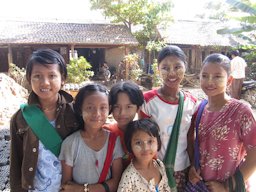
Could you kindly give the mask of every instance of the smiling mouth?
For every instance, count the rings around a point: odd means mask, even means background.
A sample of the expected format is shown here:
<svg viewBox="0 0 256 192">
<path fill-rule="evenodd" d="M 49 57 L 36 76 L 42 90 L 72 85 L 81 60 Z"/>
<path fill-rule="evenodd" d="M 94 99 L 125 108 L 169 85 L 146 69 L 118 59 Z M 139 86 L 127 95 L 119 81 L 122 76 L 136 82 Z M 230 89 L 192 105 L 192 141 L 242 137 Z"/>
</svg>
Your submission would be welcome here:
<svg viewBox="0 0 256 192">
<path fill-rule="evenodd" d="M 168 81 L 170 82 L 174 82 L 178 79 L 176 78 L 169 78 Z"/>
<path fill-rule="evenodd" d="M 50 89 L 40 89 L 41 92 L 46 92 L 50 91 Z"/>
</svg>

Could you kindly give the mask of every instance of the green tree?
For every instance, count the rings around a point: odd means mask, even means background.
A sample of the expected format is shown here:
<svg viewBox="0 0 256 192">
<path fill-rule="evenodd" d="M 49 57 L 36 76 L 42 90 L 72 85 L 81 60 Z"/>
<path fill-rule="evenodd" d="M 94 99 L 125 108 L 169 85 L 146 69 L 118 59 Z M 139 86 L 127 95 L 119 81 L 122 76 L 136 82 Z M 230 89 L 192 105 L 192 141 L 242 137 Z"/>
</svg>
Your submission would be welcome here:
<svg viewBox="0 0 256 192">
<path fill-rule="evenodd" d="M 240 27 L 232 28 L 225 28 L 217 31 L 221 34 L 227 33 L 231 33 L 247 41 L 248 44 L 254 45 L 256 42 L 256 3 L 253 4 L 250 0 L 226 0 L 226 3 L 228 3 L 233 11 L 233 13 L 228 16 L 229 18 L 237 21 L 240 22 Z"/>
<path fill-rule="evenodd" d="M 151 0 L 90 0 L 92 5 L 92 9 L 98 9 L 102 10 L 104 15 L 109 18 L 110 18 L 113 23 L 122 23 L 128 27 L 130 31 L 134 33 L 140 44 L 146 46 L 148 40 L 152 40 L 153 41 L 157 40 L 157 26 L 161 24 L 165 24 L 166 22 L 171 21 L 170 9 L 172 5 L 170 0 L 161 1 Z"/>
</svg>

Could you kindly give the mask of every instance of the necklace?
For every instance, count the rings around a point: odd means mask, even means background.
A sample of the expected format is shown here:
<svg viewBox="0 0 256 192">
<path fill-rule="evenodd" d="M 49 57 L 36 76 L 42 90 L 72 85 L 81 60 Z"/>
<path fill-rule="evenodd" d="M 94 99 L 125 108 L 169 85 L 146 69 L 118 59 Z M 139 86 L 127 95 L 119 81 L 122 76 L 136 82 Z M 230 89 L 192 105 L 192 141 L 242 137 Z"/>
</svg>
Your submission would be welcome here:
<svg viewBox="0 0 256 192">
<path fill-rule="evenodd" d="M 49 107 L 47 107 L 41 109 L 45 112 L 55 111 L 56 110 L 56 106 L 52 107 L 47 108 Z"/>
</svg>

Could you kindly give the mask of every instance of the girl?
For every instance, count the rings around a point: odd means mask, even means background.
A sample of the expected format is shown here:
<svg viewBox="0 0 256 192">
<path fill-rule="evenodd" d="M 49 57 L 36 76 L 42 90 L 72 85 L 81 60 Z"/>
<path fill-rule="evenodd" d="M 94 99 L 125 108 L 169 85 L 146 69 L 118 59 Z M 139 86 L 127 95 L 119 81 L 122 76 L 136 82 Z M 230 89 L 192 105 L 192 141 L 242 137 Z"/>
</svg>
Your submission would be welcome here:
<svg viewBox="0 0 256 192">
<path fill-rule="evenodd" d="M 242 187 L 256 169 L 256 124 L 250 107 L 235 99 L 231 99 L 226 93 L 227 86 L 231 84 L 232 78 L 230 75 L 230 60 L 225 56 L 221 54 L 211 54 L 204 60 L 202 69 L 200 75 L 200 81 L 202 89 L 208 97 L 208 103 L 205 107 L 201 117 L 198 136 L 199 140 L 200 167 L 200 171 L 196 172 L 195 168 L 191 167 L 189 175 L 190 180 L 193 184 L 202 179 L 205 180 L 209 190 L 213 192 L 232 191 L 236 188 L 238 191 L 242 191 Z"/>
<path fill-rule="evenodd" d="M 119 82 L 112 86 L 109 97 L 110 99 L 110 105 L 111 107 L 110 112 L 113 116 L 117 123 L 106 125 L 103 127 L 105 128 L 116 133 L 120 137 L 123 149 L 125 153 L 123 157 L 123 162 L 124 168 L 126 168 L 130 162 L 131 158 L 131 157 L 128 152 L 124 143 L 124 133 L 126 130 L 127 126 L 129 122 L 133 121 L 137 113 L 144 101 L 143 94 L 138 85 L 130 81 L 122 81 L 124 82 Z"/>
<path fill-rule="evenodd" d="M 119 138 L 114 142 L 112 154 L 108 152 L 111 141 L 112 142 L 110 133 L 102 128 L 108 116 L 109 110 L 108 91 L 105 86 L 98 84 L 90 84 L 80 89 L 76 97 L 74 106 L 76 114 L 80 117 L 80 130 L 71 135 L 63 142 L 59 159 L 62 161 L 63 176 L 62 181 L 62 191 L 76 191 L 105 192 L 116 191 L 122 172 L 122 162 L 121 158 L 123 154 Z M 107 161 L 106 159 L 110 159 L 110 165 L 104 170 L 105 165 Z M 103 173 L 106 174 L 105 178 L 100 182 Z"/>
<path fill-rule="evenodd" d="M 168 182 L 163 162 L 158 159 L 154 159 L 154 158 L 161 147 L 161 142 L 160 138 L 158 125 L 149 119 L 140 119 L 142 120 L 137 120 L 130 123 L 129 124 L 125 133 L 125 143 L 128 151 L 134 155 L 133 160 L 123 173 L 122 178 L 119 184 L 118 192 L 159 192 L 166 192 L 171 191 L 168 185 Z"/>
<path fill-rule="evenodd" d="M 49 49 L 43 49 L 34 52 L 28 62 L 26 70 L 26 77 L 32 88 L 31 92 L 28 99 L 28 104 L 14 114 L 11 120 L 10 130 L 11 138 L 10 174 L 10 187 L 12 192 L 33 191 L 50 191 L 55 192 L 59 191 L 61 180 L 61 164 L 57 157 L 60 148 L 61 140 L 79 128 L 76 120 L 71 103 L 73 99 L 71 95 L 61 90 L 67 75 L 66 65 L 62 56 L 58 53 Z M 48 142 L 52 139 L 59 142 L 52 142 L 57 146 L 51 147 Z M 31 109 L 33 114 L 26 115 Z M 49 138 L 48 140 L 44 138 Z"/>
<path fill-rule="evenodd" d="M 184 77 L 186 68 L 186 57 L 183 51 L 178 46 L 168 46 L 161 50 L 158 56 L 158 67 L 163 83 L 161 87 L 144 93 L 145 101 L 141 108 L 140 117 L 144 118 L 145 117 L 153 119 L 159 126 L 162 143 L 162 147 L 158 154 L 159 159 L 164 160 L 169 156 L 167 155 L 173 156 L 174 160 L 174 165 L 166 167 L 174 167 L 174 175 L 178 191 L 183 191 L 183 188 L 186 182 L 186 175 L 190 162 L 187 150 L 187 136 L 190 126 L 192 116 L 196 110 L 196 100 L 190 93 L 181 91 L 179 87 L 181 82 Z M 171 188 L 176 188 L 174 178 L 172 178 L 173 172 L 168 175 L 169 182 L 173 182 Z M 165 153 L 173 145 L 173 152 Z M 179 125 L 179 127 L 173 129 L 174 125 Z M 182 118 L 178 114 L 179 110 Z M 182 122 L 175 124 L 179 120 Z M 180 98 L 184 95 L 184 99 Z M 169 162 L 165 162 L 166 164 L 170 164 Z M 173 137 L 176 135 L 176 138 Z M 175 134 L 173 130 L 175 130 Z"/>
</svg>

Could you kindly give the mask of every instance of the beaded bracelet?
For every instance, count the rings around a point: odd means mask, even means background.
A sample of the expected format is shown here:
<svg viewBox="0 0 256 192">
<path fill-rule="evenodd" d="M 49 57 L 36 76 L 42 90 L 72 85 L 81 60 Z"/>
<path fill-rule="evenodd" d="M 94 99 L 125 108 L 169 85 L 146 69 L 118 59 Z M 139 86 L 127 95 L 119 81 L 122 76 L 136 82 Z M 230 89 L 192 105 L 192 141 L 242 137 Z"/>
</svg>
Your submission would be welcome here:
<svg viewBox="0 0 256 192">
<path fill-rule="evenodd" d="M 108 184 L 105 182 L 101 183 L 103 186 L 106 192 L 110 192 L 110 190 Z"/>
<path fill-rule="evenodd" d="M 84 184 L 84 192 L 89 192 L 89 190 L 88 183 Z"/>
</svg>

